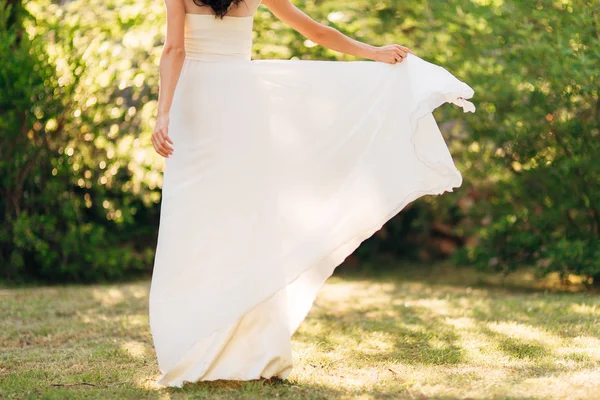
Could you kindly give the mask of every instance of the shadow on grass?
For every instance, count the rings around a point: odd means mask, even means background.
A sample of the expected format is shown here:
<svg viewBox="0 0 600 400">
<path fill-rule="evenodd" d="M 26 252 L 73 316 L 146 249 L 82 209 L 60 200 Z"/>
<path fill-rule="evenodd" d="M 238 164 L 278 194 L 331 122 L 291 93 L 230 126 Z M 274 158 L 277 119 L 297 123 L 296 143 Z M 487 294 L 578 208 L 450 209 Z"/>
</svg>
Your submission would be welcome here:
<svg viewBox="0 0 600 400">
<path fill-rule="evenodd" d="M 389 293 L 397 298 L 407 295 L 413 295 L 410 284 L 416 285 L 417 290 L 427 290 L 430 296 L 449 299 L 472 298 L 471 292 L 477 289 L 477 296 L 486 300 L 481 302 L 468 302 L 468 309 L 474 313 L 473 317 L 480 321 L 494 321 L 503 320 L 503 315 L 510 315 L 505 321 L 527 324 L 546 329 L 560 336 L 574 338 L 582 335 L 582 328 L 587 331 L 590 324 L 597 324 L 600 313 L 600 298 L 595 290 L 580 290 L 570 286 L 553 287 L 529 286 L 528 281 L 518 282 L 518 276 L 504 282 L 501 278 L 485 279 L 486 275 L 469 268 L 458 268 L 443 264 L 427 265 L 401 264 L 383 260 L 382 268 L 370 272 L 367 279 L 377 282 L 396 282 L 396 289 Z M 359 282 L 365 280 L 365 271 L 339 268 L 335 276 L 348 282 Z M 600 329 L 596 329 L 594 336 L 600 338 Z"/>
<path fill-rule="evenodd" d="M 444 400 L 457 399 L 452 396 L 428 396 L 415 389 L 405 387 L 391 391 L 384 389 L 361 389 L 351 390 L 335 389 L 325 385 L 309 384 L 287 380 L 271 382 L 267 379 L 255 382 L 221 381 L 186 383 L 181 389 L 173 388 L 165 389 L 170 395 L 184 394 L 191 398 L 214 399 L 229 399 L 228 395 L 235 393 L 236 398 L 253 399 L 284 399 L 329 400 L 342 398 L 379 399 L 397 400 L 402 399 L 425 400 Z"/>
<path fill-rule="evenodd" d="M 503 287 L 479 285 L 445 270 L 445 275 L 421 266 L 415 270 L 401 268 L 372 277 L 359 274 L 338 273 L 324 289 L 307 318 L 293 337 L 300 358 L 289 380 L 247 382 L 225 381 L 186 383 L 183 388 L 156 388 L 151 385 L 158 372 L 147 321 L 147 281 L 119 285 L 69 286 L 62 288 L 18 289 L 6 291 L 0 305 L 0 392 L 18 398 L 32 396 L 54 398 L 87 398 L 89 391 L 102 391 L 106 398 L 185 398 L 232 399 L 248 398 L 321 399 L 352 398 L 377 399 L 451 399 L 452 390 L 462 390 L 462 398 L 476 383 L 488 387 L 491 374 L 497 374 L 499 384 L 509 381 L 511 386 L 534 380 L 542 390 L 550 379 L 569 381 L 572 373 L 587 373 L 600 367 L 600 354 L 596 350 L 600 342 L 600 298 L 586 293 L 549 293 L 537 290 L 526 291 Z M 503 398 L 504 392 L 492 393 L 479 392 L 479 398 Z M 444 388 L 438 397 L 424 389 L 428 385 Z M 92 383 L 95 387 L 81 386 L 82 381 Z"/>
<path fill-rule="evenodd" d="M 425 309 L 421 307 L 408 307 L 401 305 L 393 305 L 385 311 L 385 319 L 381 315 L 380 310 L 376 307 L 355 309 L 350 307 L 331 312 L 326 310 L 315 318 L 320 318 L 328 327 L 327 332 L 317 333 L 300 329 L 296 335 L 297 340 L 325 344 L 333 342 L 342 345 L 346 343 L 360 343 L 362 339 L 369 335 L 380 333 L 395 337 L 393 350 L 376 352 L 376 354 L 364 353 L 362 358 L 374 362 L 394 360 L 414 364 L 427 364 L 432 365 L 455 364 L 463 361 L 463 351 L 457 343 L 458 336 L 452 327 L 445 323 L 442 317 L 432 315 Z M 330 346 L 329 350 L 334 350 L 335 346 Z M 359 353 L 361 349 L 353 349 Z M 321 349 L 328 350 L 322 346 Z"/>
</svg>

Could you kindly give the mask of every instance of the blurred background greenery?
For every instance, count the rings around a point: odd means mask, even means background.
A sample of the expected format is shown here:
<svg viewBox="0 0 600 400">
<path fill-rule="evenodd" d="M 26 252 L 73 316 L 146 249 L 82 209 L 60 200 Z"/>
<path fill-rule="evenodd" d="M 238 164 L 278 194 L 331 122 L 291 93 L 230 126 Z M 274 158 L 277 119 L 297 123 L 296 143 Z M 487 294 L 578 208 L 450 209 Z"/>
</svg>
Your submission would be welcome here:
<svg viewBox="0 0 600 400">
<path fill-rule="evenodd" d="M 575 274 L 589 284 L 600 284 L 600 102 L 599 98 L 600 32 L 600 7 L 598 1 L 570 0 L 296 0 L 296 4 L 314 18 L 360 40 L 379 45 L 397 42 L 411 47 L 422 58 L 441 65 L 475 88 L 477 113 L 463 117 L 455 107 L 444 107 L 435 112 L 464 181 L 462 188 L 442 196 L 428 196 L 414 202 L 365 243 L 352 256 L 363 264 L 382 255 L 432 262 L 448 258 L 458 264 L 507 273 L 521 268 L 534 269 L 540 277 L 553 271 L 563 277 Z M 150 139 L 157 104 L 158 66 L 165 30 L 164 6 L 160 0 L 81 0 L 53 2 L 45 0 L 0 0 L 0 267 L 0 279 L 10 283 L 38 281 L 97 281 L 121 279 L 151 272 L 159 213 L 163 159 L 153 152 Z M 255 20 L 254 58 L 349 60 L 354 59 L 313 44 L 260 8 Z"/>
</svg>

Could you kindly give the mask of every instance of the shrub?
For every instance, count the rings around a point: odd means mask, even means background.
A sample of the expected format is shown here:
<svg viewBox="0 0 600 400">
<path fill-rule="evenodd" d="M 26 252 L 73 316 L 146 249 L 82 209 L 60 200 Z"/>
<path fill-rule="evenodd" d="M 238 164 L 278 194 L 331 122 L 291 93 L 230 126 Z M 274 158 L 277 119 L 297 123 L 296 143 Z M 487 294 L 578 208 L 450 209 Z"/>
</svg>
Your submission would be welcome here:
<svg viewBox="0 0 600 400">
<path fill-rule="evenodd" d="M 0 136 L 4 139 L 0 151 L 0 206 L 3 210 L 0 231 L 0 278 L 16 281 L 41 279 L 49 281 L 75 280 L 88 281 L 121 277 L 147 266 L 150 256 L 147 250 L 138 251 L 130 242 L 122 242 L 117 224 L 106 220 L 106 212 L 98 213 L 98 209 L 109 198 L 123 198 L 121 191 L 109 191 L 85 169 L 81 160 L 85 154 L 87 163 L 94 164 L 93 155 L 81 140 L 82 126 L 72 117 L 78 114 L 76 98 L 85 66 L 78 57 L 74 39 L 68 30 L 49 25 L 43 27 L 31 25 L 32 18 L 19 4 L 9 5 L 3 0 L 0 4 L 0 88 Z M 56 47 L 54 55 L 49 54 L 54 42 L 47 40 L 53 36 L 60 39 L 60 47 Z M 92 199 L 99 199 L 100 206 L 91 207 Z M 123 181 L 129 181 L 130 176 L 122 176 Z M 128 221 L 131 226 L 136 221 Z"/>
</svg>

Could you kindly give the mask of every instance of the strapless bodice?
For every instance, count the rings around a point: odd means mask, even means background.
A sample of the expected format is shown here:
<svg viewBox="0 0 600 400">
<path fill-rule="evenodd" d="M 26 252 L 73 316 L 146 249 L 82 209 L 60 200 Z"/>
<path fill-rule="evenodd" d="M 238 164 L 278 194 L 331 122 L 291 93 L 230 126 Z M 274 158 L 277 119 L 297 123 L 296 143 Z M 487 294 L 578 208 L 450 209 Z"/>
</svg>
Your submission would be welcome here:
<svg viewBox="0 0 600 400">
<path fill-rule="evenodd" d="M 186 58 L 193 60 L 214 61 L 250 60 L 252 44 L 252 38 L 253 16 L 241 17 L 224 16 L 223 20 L 212 15 L 196 14 L 186 14 L 185 25 L 185 44 Z"/>
</svg>

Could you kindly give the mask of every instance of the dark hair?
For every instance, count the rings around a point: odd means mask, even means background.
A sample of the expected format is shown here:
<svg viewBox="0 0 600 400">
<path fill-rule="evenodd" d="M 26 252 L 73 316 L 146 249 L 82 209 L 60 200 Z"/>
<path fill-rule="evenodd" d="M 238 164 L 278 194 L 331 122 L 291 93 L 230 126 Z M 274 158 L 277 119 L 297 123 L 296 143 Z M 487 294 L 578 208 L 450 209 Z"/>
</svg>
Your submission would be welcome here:
<svg viewBox="0 0 600 400">
<path fill-rule="evenodd" d="M 211 7 L 217 17 L 222 18 L 227 12 L 229 8 L 232 4 L 236 6 L 244 0 L 193 0 L 194 4 L 201 7 L 203 6 L 207 6 Z"/>
</svg>

